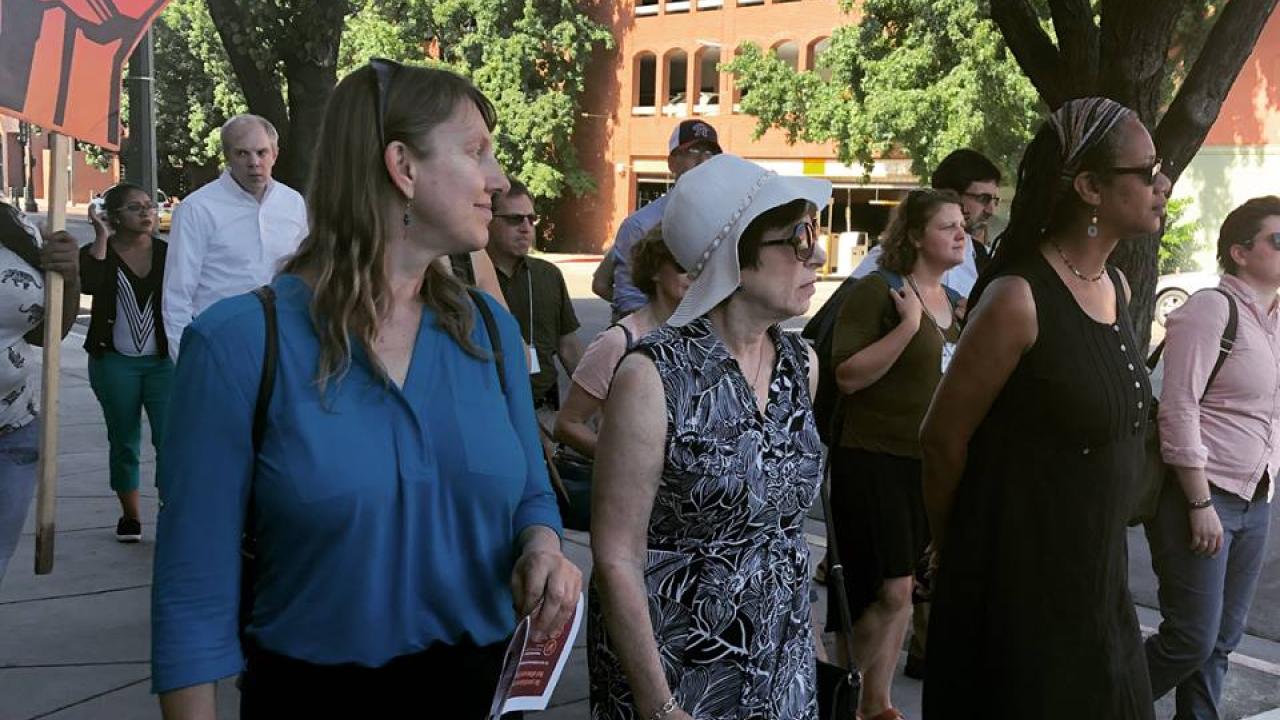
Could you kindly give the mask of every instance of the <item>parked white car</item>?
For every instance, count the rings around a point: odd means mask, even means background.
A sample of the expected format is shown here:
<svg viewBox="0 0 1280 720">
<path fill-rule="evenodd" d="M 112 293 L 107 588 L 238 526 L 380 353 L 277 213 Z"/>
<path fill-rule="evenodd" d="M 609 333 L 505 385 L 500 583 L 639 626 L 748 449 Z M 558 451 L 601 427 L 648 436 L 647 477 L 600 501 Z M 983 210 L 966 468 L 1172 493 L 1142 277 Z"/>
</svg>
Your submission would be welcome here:
<svg viewBox="0 0 1280 720">
<path fill-rule="evenodd" d="M 1180 306 L 1195 292 L 1202 289 L 1217 287 L 1220 277 L 1217 273 L 1207 272 L 1185 272 L 1160 276 L 1157 281 L 1154 319 L 1163 327 L 1170 312 Z"/>
</svg>

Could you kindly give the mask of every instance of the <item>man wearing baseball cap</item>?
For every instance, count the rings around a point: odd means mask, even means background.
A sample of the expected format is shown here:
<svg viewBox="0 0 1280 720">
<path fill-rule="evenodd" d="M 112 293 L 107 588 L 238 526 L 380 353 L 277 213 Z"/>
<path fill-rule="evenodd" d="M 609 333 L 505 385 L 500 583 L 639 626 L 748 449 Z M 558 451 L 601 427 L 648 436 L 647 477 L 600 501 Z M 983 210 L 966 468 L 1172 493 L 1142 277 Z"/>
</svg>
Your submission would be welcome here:
<svg viewBox="0 0 1280 720">
<path fill-rule="evenodd" d="M 593 276 L 592 290 L 596 295 L 611 302 L 614 322 L 647 304 L 648 298 L 632 284 L 630 268 L 630 254 L 636 243 L 661 223 L 668 196 L 665 194 L 627 217 L 620 226 L 611 249 L 605 255 Z M 681 122 L 674 130 L 669 141 L 668 167 L 677 181 L 684 173 L 710 158 L 722 152 L 716 131 L 710 124 L 700 119 L 689 119 Z"/>
</svg>

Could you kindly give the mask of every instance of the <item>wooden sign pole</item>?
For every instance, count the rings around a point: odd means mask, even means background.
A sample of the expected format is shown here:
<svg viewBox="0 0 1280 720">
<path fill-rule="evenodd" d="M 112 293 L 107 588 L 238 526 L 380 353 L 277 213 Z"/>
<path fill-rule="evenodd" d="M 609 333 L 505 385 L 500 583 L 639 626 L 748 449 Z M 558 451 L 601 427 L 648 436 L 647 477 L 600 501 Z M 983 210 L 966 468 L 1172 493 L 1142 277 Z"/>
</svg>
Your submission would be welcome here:
<svg viewBox="0 0 1280 720">
<path fill-rule="evenodd" d="M 55 519 L 58 437 L 57 413 L 59 396 L 61 328 L 63 309 L 64 278 L 57 272 L 44 272 L 45 292 L 44 334 L 37 500 L 37 523 L 35 543 L 35 574 L 44 575 L 52 572 L 54 561 Z M 51 159 L 49 166 L 47 232 L 52 233 L 66 228 L 66 207 L 69 195 L 68 170 L 71 153 L 71 139 L 60 133 L 51 133 Z"/>
</svg>

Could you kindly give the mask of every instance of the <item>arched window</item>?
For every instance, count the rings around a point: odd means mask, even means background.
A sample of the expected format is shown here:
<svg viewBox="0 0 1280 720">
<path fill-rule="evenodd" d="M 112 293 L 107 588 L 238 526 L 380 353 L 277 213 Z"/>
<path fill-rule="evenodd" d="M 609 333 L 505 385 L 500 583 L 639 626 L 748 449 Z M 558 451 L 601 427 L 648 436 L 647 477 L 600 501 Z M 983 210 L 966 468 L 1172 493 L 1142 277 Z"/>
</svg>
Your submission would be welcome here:
<svg viewBox="0 0 1280 720">
<path fill-rule="evenodd" d="M 689 98 L 688 77 L 688 55 L 684 50 L 676 49 L 671 51 L 664 56 L 665 69 L 664 78 L 665 89 L 662 114 L 681 117 L 687 114 L 687 106 Z"/>
<path fill-rule="evenodd" d="M 636 56 L 633 65 L 633 114 L 655 114 L 656 110 L 657 86 L 657 58 L 652 52 L 642 52 Z"/>
<path fill-rule="evenodd" d="M 773 53 L 780 59 L 794 70 L 799 70 L 799 47 L 797 43 L 792 41 L 784 41 L 774 46 Z"/>
<path fill-rule="evenodd" d="M 807 68 L 812 71 L 816 72 L 824 81 L 830 81 L 832 74 L 831 70 L 821 61 L 823 55 L 829 50 L 831 43 L 831 38 L 827 37 L 814 40 L 808 47 L 808 59 Z"/>
<path fill-rule="evenodd" d="M 697 61 L 695 82 L 699 92 L 694 98 L 695 105 L 694 110 L 697 114 L 715 115 L 719 113 L 721 83 L 718 67 L 720 60 L 720 47 L 704 47 L 697 52 Z"/>
</svg>

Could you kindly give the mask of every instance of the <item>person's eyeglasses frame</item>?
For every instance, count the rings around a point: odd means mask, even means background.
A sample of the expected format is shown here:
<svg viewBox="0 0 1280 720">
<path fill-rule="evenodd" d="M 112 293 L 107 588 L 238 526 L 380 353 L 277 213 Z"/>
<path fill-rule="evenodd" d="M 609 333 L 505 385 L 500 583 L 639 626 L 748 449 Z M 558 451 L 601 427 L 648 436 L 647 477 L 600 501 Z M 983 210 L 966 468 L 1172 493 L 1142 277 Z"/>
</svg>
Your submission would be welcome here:
<svg viewBox="0 0 1280 720">
<path fill-rule="evenodd" d="M 521 226 L 527 221 L 533 227 L 537 227 L 540 221 L 540 217 L 535 213 L 524 214 L 520 213 L 502 213 L 493 215 L 496 218 L 501 219 L 511 227 L 516 228 Z"/>
<path fill-rule="evenodd" d="M 794 227 L 790 237 L 764 241 L 760 242 L 760 247 L 779 245 L 790 245 L 798 262 L 805 263 L 812 259 L 816 251 L 817 243 L 817 235 L 815 222 L 811 219 L 797 223 Z"/>
<path fill-rule="evenodd" d="M 376 93 L 376 110 L 377 128 L 380 148 L 385 150 L 387 143 L 385 126 L 390 86 L 396 73 L 403 67 L 401 63 L 383 58 L 375 58 L 369 59 L 369 64 L 374 73 Z"/>
<path fill-rule="evenodd" d="M 120 208 L 120 212 L 128 212 L 138 214 L 150 214 L 158 211 L 159 206 L 153 203 L 149 204 L 133 203 L 129 203 Z"/>
<path fill-rule="evenodd" d="M 1105 170 L 1106 173 L 1114 175 L 1121 175 L 1128 174 L 1137 175 L 1146 185 L 1151 186 L 1155 184 L 1157 178 L 1161 172 L 1163 167 L 1163 160 L 1157 156 L 1151 165 L 1132 167 L 1112 167 Z"/>
<path fill-rule="evenodd" d="M 961 195 L 972 199 L 980 203 L 983 207 L 990 206 L 994 208 L 999 208 L 1002 199 L 998 195 L 989 193 L 980 193 L 962 192 Z"/>
</svg>

